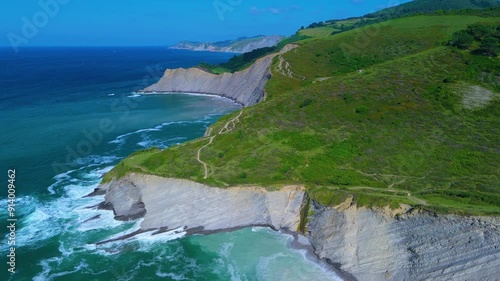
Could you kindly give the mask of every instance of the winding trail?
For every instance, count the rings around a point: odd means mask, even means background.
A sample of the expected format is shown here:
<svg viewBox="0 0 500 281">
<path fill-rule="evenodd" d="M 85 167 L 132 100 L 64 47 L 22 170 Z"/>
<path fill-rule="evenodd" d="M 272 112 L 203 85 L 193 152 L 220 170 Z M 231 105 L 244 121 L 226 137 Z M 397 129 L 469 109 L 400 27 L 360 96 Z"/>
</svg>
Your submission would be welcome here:
<svg viewBox="0 0 500 281">
<path fill-rule="evenodd" d="M 428 205 L 428 203 L 424 200 L 413 196 L 409 191 L 400 189 L 396 190 L 389 187 L 388 189 L 383 189 L 370 187 L 362 186 L 353 186 L 355 187 L 350 187 L 347 189 L 354 190 L 361 190 L 363 189 L 375 191 L 386 191 L 391 192 L 396 194 L 399 193 L 406 193 L 407 197 L 414 201 L 421 205 Z"/>
<path fill-rule="evenodd" d="M 285 60 L 282 55 L 279 55 L 279 61 L 278 68 L 278 72 L 284 76 L 289 77 L 293 79 L 300 80 L 302 81 L 306 79 L 306 77 L 304 76 L 293 72 L 291 69 L 290 63 Z"/>
<path fill-rule="evenodd" d="M 203 165 L 204 166 L 204 170 L 205 176 L 204 174 L 204 179 L 207 179 L 208 177 L 208 164 L 204 162 L 200 159 L 200 155 L 202 150 L 212 144 L 213 140 L 216 137 L 214 136 L 213 136 L 208 139 L 210 139 L 209 143 L 201 147 L 197 152 L 197 161 Z"/>
<path fill-rule="evenodd" d="M 238 115 L 234 118 L 227 122 L 215 136 L 211 136 L 213 128 L 209 128 L 202 139 L 200 141 L 209 138 L 209 142 L 205 145 L 198 149 L 197 154 L 197 161 L 204 166 L 204 179 L 206 179 L 213 173 L 213 171 L 212 167 L 201 159 L 201 154 L 204 149 L 212 144 L 215 138 L 219 135 L 227 134 L 231 132 L 235 129 L 236 125 L 240 120 L 239 119 L 243 113 L 244 109 L 242 109 Z M 280 62 L 278 66 L 278 71 L 283 75 L 298 80 L 304 80 L 307 78 L 305 76 L 297 74 L 292 71 L 289 63 L 284 59 L 282 55 L 298 47 L 298 45 L 294 44 L 288 44 L 278 53 L 270 55 L 274 58 L 276 55 L 279 56 Z M 209 173 L 209 168 L 212 172 L 212 173 Z"/>
<path fill-rule="evenodd" d="M 201 153 L 203 149 L 211 145 L 212 144 L 214 139 L 219 135 L 221 135 L 229 133 L 235 129 L 236 125 L 239 121 L 239 119 L 243 113 L 244 109 L 242 109 L 238 115 L 234 118 L 227 122 L 220 131 L 216 135 L 212 136 L 210 136 L 212 131 L 211 127 L 207 132 L 207 137 L 209 138 L 209 142 L 205 145 L 200 148 L 197 152 L 197 161 L 204 166 L 204 179 L 206 179 L 212 174 L 209 174 L 209 167 L 213 172 L 213 169 L 205 162 L 201 160 Z"/>
</svg>

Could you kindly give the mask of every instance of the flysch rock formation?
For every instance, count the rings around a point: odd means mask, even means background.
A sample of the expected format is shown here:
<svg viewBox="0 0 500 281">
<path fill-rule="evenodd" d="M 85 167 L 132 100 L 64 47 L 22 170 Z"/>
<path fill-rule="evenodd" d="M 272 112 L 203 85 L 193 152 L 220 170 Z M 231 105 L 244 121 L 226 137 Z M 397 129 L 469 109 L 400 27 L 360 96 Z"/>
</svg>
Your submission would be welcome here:
<svg viewBox="0 0 500 281">
<path fill-rule="evenodd" d="M 421 212 L 409 213 L 394 217 L 381 211 L 357 207 L 353 205 L 344 209 L 327 208 L 315 205 L 315 213 L 310 219 L 308 226 L 308 237 L 315 250 L 317 256 L 340 265 L 341 269 L 350 273 L 359 280 L 367 281 L 392 280 L 404 281 L 425 280 L 466 280 L 489 281 L 500 280 L 500 219 L 493 217 L 466 217 L 447 215 L 437 216 Z"/>
<path fill-rule="evenodd" d="M 236 187 L 224 189 L 214 188 L 190 181 L 177 179 L 171 179 L 148 175 L 130 174 L 118 180 L 100 186 L 100 190 L 106 190 L 105 204 L 114 211 L 116 218 L 124 220 L 133 219 L 144 217 L 141 227 L 142 230 L 162 229 L 172 230 L 182 228 L 200 233 L 207 233 L 251 226 L 269 226 L 275 229 L 282 229 L 292 231 L 297 231 L 300 220 L 300 212 L 305 193 L 304 188 L 299 186 L 288 186 L 278 191 L 269 191 L 260 187 Z"/>
<path fill-rule="evenodd" d="M 273 59 L 277 54 L 272 54 L 259 59 L 250 67 L 244 70 L 233 73 L 225 73 L 218 75 L 209 73 L 198 68 L 181 69 L 170 69 L 166 70 L 163 77 L 156 83 L 144 89 L 144 93 L 159 92 L 198 93 L 215 95 L 225 97 L 233 100 L 245 106 L 251 106 L 256 104 L 264 99 L 264 89 L 267 82 L 271 77 L 270 67 Z M 295 45 L 286 45 L 280 53 L 286 52 L 296 47 Z"/>
<path fill-rule="evenodd" d="M 246 39 L 249 43 L 243 44 L 236 42 L 227 46 L 220 46 L 220 44 L 214 43 L 186 42 L 185 41 L 168 48 L 173 49 L 199 51 L 219 52 L 236 53 L 245 53 L 250 52 L 254 50 L 266 47 L 272 47 L 277 45 L 284 38 L 280 36 L 263 36 L 254 40 L 250 40 Z"/>
<path fill-rule="evenodd" d="M 351 279 L 363 281 L 395 280 L 402 281 L 427 280 L 446 280 L 493 281 L 498 280 L 500 264 L 500 217 L 467 217 L 448 215 L 437 215 L 413 210 L 408 206 L 396 212 L 389 209 L 369 209 L 357 206 L 350 201 L 335 207 L 324 207 L 312 201 L 311 208 L 312 214 L 308 219 L 306 236 L 309 240 L 315 255 L 333 265 Z M 223 189 L 212 187 L 186 180 L 162 178 L 150 175 L 130 174 L 120 179 L 100 185 L 95 194 L 105 193 L 105 201 L 101 206 L 113 210 L 117 219 L 124 220 L 143 218 L 141 231 L 185 229 L 188 234 L 197 233 L 206 234 L 252 226 L 268 226 L 293 232 L 299 229 L 302 209 L 308 199 L 304 188 L 299 186 L 288 186 L 278 191 L 269 191 L 260 187 L 235 187 Z"/>
</svg>

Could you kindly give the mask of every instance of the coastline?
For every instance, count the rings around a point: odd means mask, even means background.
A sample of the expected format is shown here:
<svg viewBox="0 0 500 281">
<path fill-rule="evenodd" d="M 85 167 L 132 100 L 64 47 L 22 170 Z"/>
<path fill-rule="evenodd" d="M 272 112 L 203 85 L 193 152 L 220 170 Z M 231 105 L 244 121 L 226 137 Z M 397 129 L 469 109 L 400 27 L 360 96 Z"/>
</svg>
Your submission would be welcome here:
<svg viewBox="0 0 500 281">
<path fill-rule="evenodd" d="M 236 226 L 221 227 L 217 229 L 205 229 L 204 225 L 187 228 L 187 235 L 205 235 L 236 230 L 256 226 L 269 227 L 282 233 L 288 233 L 294 237 L 291 247 L 303 250 L 317 260 L 340 272 L 344 280 L 414 280 L 444 278 L 456 280 L 487 280 L 496 274 L 495 268 L 500 267 L 500 250 L 497 249 L 500 244 L 500 224 L 498 219 L 489 217 L 478 217 L 443 215 L 434 214 L 409 208 L 402 208 L 396 212 L 389 210 L 359 207 L 348 200 L 336 207 L 325 207 L 312 200 L 312 214 L 307 215 L 306 232 L 304 238 L 308 239 L 308 243 L 302 243 L 300 234 L 294 230 L 274 226 L 273 224 L 246 224 L 242 222 Z M 196 81 L 199 74 L 208 80 L 200 84 L 202 89 L 209 89 L 223 77 L 232 77 L 230 73 L 219 77 L 206 73 L 201 74 L 195 69 L 166 71 L 163 84 L 158 90 L 144 90 L 140 93 L 155 94 L 187 94 L 216 96 L 229 99 L 244 107 L 249 105 L 234 97 L 217 91 L 169 90 L 161 90 L 170 87 L 174 89 L 180 85 L 184 87 L 191 82 Z M 211 206 L 207 203 L 208 208 L 225 208 L 226 213 L 240 212 L 242 208 L 238 206 Z M 198 210 L 190 211 L 192 216 L 198 216 Z M 178 201 L 187 200 L 181 196 Z M 193 190 L 184 192 L 193 194 Z M 200 185 L 192 181 L 191 184 Z M 148 209 L 148 204 L 143 208 Z M 168 179 L 183 181 L 179 179 Z"/>
<path fill-rule="evenodd" d="M 381 209 L 370 209 L 346 203 L 335 207 L 325 207 L 314 201 L 311 202 L 311 212 L 307 218 L 305 235 L 298 232 L 305 198 L 293 196 L 292 189 L 298 191 L 297 187 L 285 187 L 281 190 L 271 192 L 256 186 L 221 188 L 215 188 L 187 180 L 163 178 L 149 175 L 129 174 L 125 178 L 100 185 L 95 194 L 106 192 L 107 208 L 111 207 L 116 217 L 129 213 L 133 215 L 137 213 L 137 206 L 144 206 L 144 219 L 138 232 L 114 239 L 125 239 L 144 232 L 152 231 L 156 234 L 182 229 L 185 235 L 205 235 L 238 230 L 251 227 L 265 227 L 294 237 L 289 247 L 303 251 L 309 258 L 333 271 L 338 276 L 347 281 L 364 280 L 410 280 L 433 279 L 439 276 L 465 280 L 488 280 L 500 265 L 500 250 L 496 249 L 500 243 L 500 219 L 492 217 L 464 217 L 449 215 L 437 215 L 413 209 L 402 208 L 397 212 Z M 170 213 L 162 206 L 169 206 Z M 301 188 L 300 195 L 306 191 Z"/>
<path fill-rule="evenodd" d="M 222 50 L 206 49 L 188 48 L 175 47 L 171 46 L 172 47 L 168 47 L 168 49 L 173 50 L 181 50 L 188 51 L 201 52 L 220 53 L 237 54 L 235 55 L 243 54 L 245 53 L 229 50 Z"/>
<path fill-rule="evenodd" d="M 255 186 L 220 188 L 210 187 L 187 180 L 162 178 L 150 175 L 132 174 L 123 179 L 101 185 L 88 196 L 101 196 L 106 193 L 105 202 L 99 204 L 107 210 L 114 212 L 116 218 L 123 218 L 123 208 L 135 215 L 139 200 L 144 206 L 145 210 L 141 228 L 131 233 L 110 239 L 97 242 L 97 245 L 128 239 L 146 232 L 152 232 L 152 236 L 169 232 L 182 231 L 184 236 L 201 235 L 208 235 L 235 231 L 255 227 L 262 227 L 293 238 L 288 247 L 302 253 L 305 259 L 318 265 L 326 271 L 330 271 L 343 280 L 350 281 L 357 281 L 354 277 L 341 269 L 337 265 L 319 257 L 306 237 L 295 230 L 299 229 L 301 210 L 305 199 L 303 187 L 289 186 L 277 191 L 269 191 L 261 187 Z M 162 214 L 152 213 L 158 210 L 158 206 L 169 206 L 169 210 L 176 210 L 173 215 L 166 212 Z M 176 224 L 178 213 L 185 214 L 184 207 L 189 207 L 190 213 L 181 220 L 183 224 Z M 207 219 L 197 219 L 201 216 L 216 217 L 221 222 L 214 224 Z M 248 218 L 256 223 L 241 223 L 241 217 Z M 128 209 L 117 205 L 124 201 L 128 202 Z M 160 220 L 151 220 L 147 215 L 160 216 Z M 134 216 L 129 220 L 138 220 L 139 216 Z M 237 205 L 238 212 L 234 212 Z M 219 204 L 222 200 L 224 205 Z"/>
<path fill-rule="evenodd" d="M 152 91 L 141 90 L 139 91 L 135 92 L 139 94 L 150 95 L 161 95 L 178 94 L 196 96 L 203 96 L 216 97 L 226 99 L 232 101 L 233 103 L 238 105 L 242 107 L 245 107 L 245 105 L 234 98 L 226 95 L 216 94 L 218 93 L 200 92 L 192 92 L 194 91 L 186 92 L 162 91 Z"/>
<path fill-rule="evenodd" d="M 304 258 L 304 259 L 321 267 L 324 271 L 333 273 L 337 277 L 344 281 L 359 281 L 353 275 L 346 271 L 341 269 L 341 264 L 332 262 L 328 259 L 322 258 L 316 253 L 316 249 L 310 242 L 306 236 L 296 231 L 292 231 L 285 229 L 276 229 L 273 225 L 265 224 L 255 224 L 253 225 L 247 225 L 208 231 L 203 229 L 203 227 L 198 227 L 190 229 L 168 229 L 162 228 L 156 229 L 139 229 L 124 235 L 94 243 L 97 246 L 120 241 L 126 240 L 145 233 L 151 232 L 151 236 L 154 236 L 169 232 L 176 234 L 184 233 L 184 235 L 178 238 L 198 235 L 202 236 L 223 233 L 232 232 L 244 229 L 256 228 L 265 228 L 285 236 L 289 236 L 293 239 L 288 244 L 288 248 L 299 252 Z M 93 197 L 103 195 L 95 194 L 94 192 L 84 197 Z M 106 211 L 113 211 L 113 208 L 107 208 Z M 90 207 L 91 208 L 99 208 L 99 205 Z"/>
</svg>

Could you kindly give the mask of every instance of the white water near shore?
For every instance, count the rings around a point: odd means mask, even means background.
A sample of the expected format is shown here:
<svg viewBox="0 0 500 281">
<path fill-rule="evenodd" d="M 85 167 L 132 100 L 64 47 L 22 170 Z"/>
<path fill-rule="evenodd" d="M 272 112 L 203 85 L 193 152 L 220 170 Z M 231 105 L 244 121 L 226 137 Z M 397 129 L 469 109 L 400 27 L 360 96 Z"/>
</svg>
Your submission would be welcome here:
<svg viewBox="0 0 500 281">
<path fill-rule="evenodd" d="M 147 233 L 131 239 L 100 245 L 96 243 L 137 229 L 139 222 L 120 222 L 113 219 L 113 212 L 91 208 L 102 201 L 104 197 L 82 198 L 96 187 L 104 174 L 123 158 L 138 150 L 155 146 L 163 148 L 202 136 L 208 126 L 224 115 L 241 107 L 226 99 L 201 95 L 145 95 L 137 91 L 157 81 L 163 73 L 155 73 L 154 77 L 146 70 L 195 66 L 203 61 L 214 64 L 228 60 L 232 55 L 199 53 L 151 48 L 28 48 L 16 55 L 0 52 L 0 57 L 6 66 L 0 70 L 5 87 L 1 95 L 3 130 L 12 134 L 2 134 L 2 170 L 16 168 L 16 215 L 18 219 L 16 234 L 17 273 L 8 277 L 5 270 L 0 275 L 0 280 L 133 280 L 162 278 L 168 280 L 256 280 L 258 275 L 265 279 L 269 273 L 259 275 L 266 267 L 262 265 L 257 269 L 259 258 L 280 254 L 295 256 L 293 266 L 298 268 L 309 263 L 295 250 L 267 231 L 253 232 L 247 229 L 229 233 L 178 238 L 168 233 L 152 236 Z M 68 153 L 76 150 L 81 142 L 87 140 L 83 130 L 95 132 L 102 120 L 111 120 L 115 129 L 102 135 L 102 142 L 77 155 Z M 2 232 L 1 252 L 6 252 L 6 232 Z M 68 169 L 54 171 L 53 163 L 59 163 Z M 230 250 L 225 244 L 229 238 L 234 244 Z M 5 213 L 0 213 L 0 220 L 5 221 Z M 8 201 L 2 198 L 0 203 L 5 206 Z"/>
<path fill-rule="evenodd" d="M 18 242 L 24 249 L 36 249 L 56 238 L 59 255 L 42 259 L 38 264 L 42 269 L 32 280 L 57 280 L 83 273 L 98 276 L 106 271 L 97 268 L 87 259 L 90 255 L 95 260 L 120 257 L 126 258 L 127 253 L 132 248 L 134 252 L 148 254 L 156 252 L 163 247 L 178 248 L 178 239 L 186 239 L 208 252 L 216 255 L 215 270 L 219 275 L 229 274 L 232 280 L 252 280 L 254 274 L 258 280 L 305 280 L 340 280 L 327 268 L 310 259 L 303 251 L 290 248 L 290 244 L 293 239 L 290 235 L 280 234 L 269 229 L 257 227 L 234 232 L 184 238 L 185 233 L 180 230 L 155 235 L 151 232 L 145 232 L 127 239 L 112 242 L 96 246 L 96 242 L 120 237 L 139 230 L 142 220 L 127 222 L 121 222 L 114 219 L 113 212 L 94 208 L 104 200 L 103 196 L 85 197 L 97 187 L 103 175 L 114 167 L 105 164 L 118 160 L 113 156 L 93 155 L 77 160 L 82 167 L 54 176 L 55 183 L 48 187 L 49 192 L 56 197 L 52 200 L 46 201 L 30 196 L 23 196 L 18 199 L 18 205 L 24 206 L 18 236 Z M 183 274 L 161 266 L 165 259 L 169 260 L 184 259 L 182 250 L 177 250 L 173 255 L 165 255 L 163 259 L 139 262 L 133 270 L 125 270 L 117 274 L 137 277 L 141 268 L 156 268 L 155 276 L 175 280 L 185 280 L 189 270 Z M 169 125 L 163 124 L 150 129 L 142 129 L 116 137 L 122 142 L 113 143 L 119 147 L 138 134 L 159 131 Z M 187 262 L 196 264 L 196 259 L 190 258 Z M 79 260 L 74 258 L 80 256 L 85 258 Z M 290 275 L 282 274 L 285 269 Z"/>
</svg>

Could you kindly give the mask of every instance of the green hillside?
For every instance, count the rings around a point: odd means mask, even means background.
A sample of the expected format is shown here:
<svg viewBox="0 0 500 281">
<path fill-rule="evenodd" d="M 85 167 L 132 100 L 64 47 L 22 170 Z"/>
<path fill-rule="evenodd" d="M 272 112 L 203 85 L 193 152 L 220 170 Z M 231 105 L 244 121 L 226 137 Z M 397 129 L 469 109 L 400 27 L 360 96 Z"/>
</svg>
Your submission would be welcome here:
<svg viewBox="0 0 500 281">
<path fill-rule="evenodd" d="M 280 41 L 277 46 L 260 48 L 243 54 L 233 56 L 229 61 L 217 65 L 213 65 L 206 63 L 201 63 L 198 67 L 208 72 L 215 74 L 220 74 L 228 72 L 234 73 L 234 72 L 243 70 L 251 66 L 256 60 L 265 56 L 279 51 L 287 44 L 293 43 L 306 38 L 308 38 L 311 36 L 304 36 L 297 34 L 294 35 Z"/>
<path fill-rule="evenodd" d="M 384 9 L 377 12 L 368 14 L 361 17 L 356 17 L 339 20 L 330 20 L 323 22 L 316 22 L 311 24 L 305 28 L 301 28 L 297 33 L 303 36 L 316 37 L 320 37 L 332 35 L 372 24 L 394 19 L 415 15 L 467 15 L 490 16 L 494 16 L 498 13 L 500 5 L 500 0 L 486 0 L 482 1 L 472 0 L 416 0 L 396 6 Z"/>
<path fill-rule="evenodd" d="M 412 15 L 441 10 L 441 11 L 465 9 L 479 9 L 495 7 L 500 5 L 500 1 L 496 0 L 416 0 L 403 4 L 366 15 L 365 17 L 372 18 L 382 17 L 383 18 L 392 18 Z"/>
<path fill-rule="evenodd" d="M 305 184 L 312 198 L 325 205 L 336 205 L 351 196 L 361 206 L 398 206 L 403 203 L 438 212 L 468 214 L 500 214 L 500 58 L 477 52 L 484 43 L 480 37 L 463 50 L 449 45 L 456 33 L 477 22 L 491 27 L 492 44 L 498 46 L 499 17 L 456 16 L 448 15 L 406 17 L 329 36 L 298 41 L 299 47 L 274 60 L 272 77 L 267 86 L 268 97 L 265 102 L 224 117 L 211 127 L 211 138 L 203 138 L 164 150 L 152 149 L 136 153 L 123 161 L 106 176 L 104 182 L 120 177 L 131 171 L 192 180 L 219 187 L 250 184 L 258 184 L 274 190 L 288 184 Z M 291 66 L 283 72 L 284 61 Z"/>
</svg>

